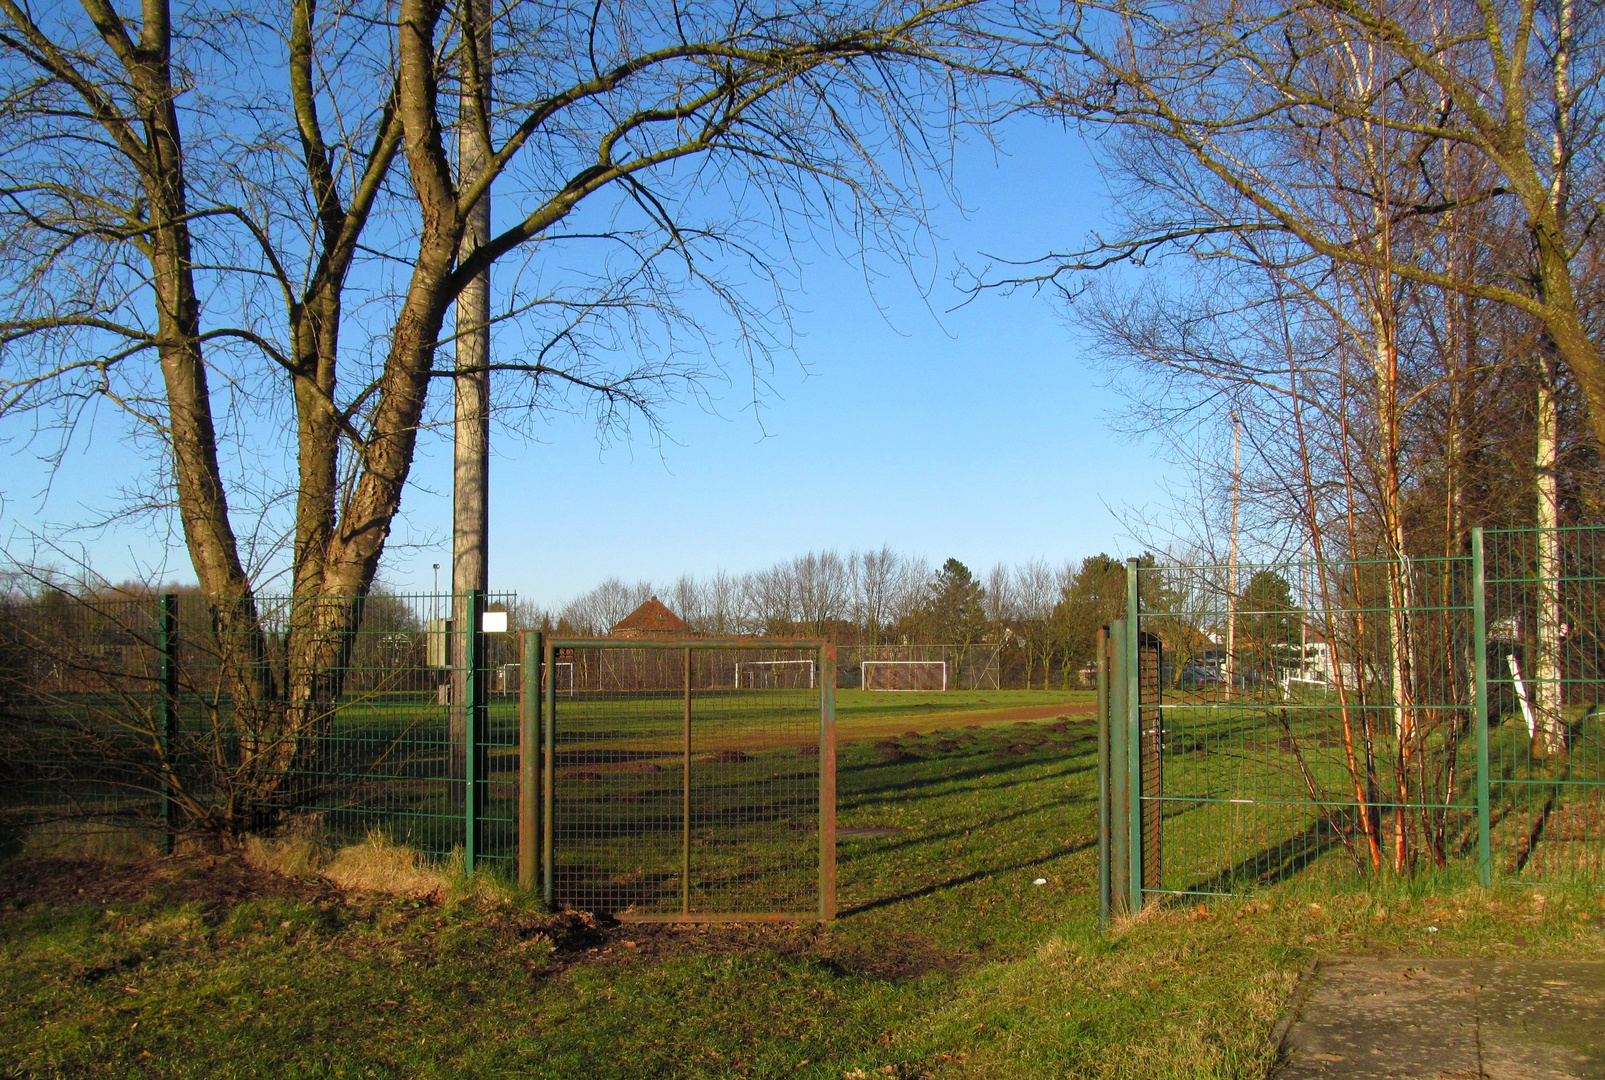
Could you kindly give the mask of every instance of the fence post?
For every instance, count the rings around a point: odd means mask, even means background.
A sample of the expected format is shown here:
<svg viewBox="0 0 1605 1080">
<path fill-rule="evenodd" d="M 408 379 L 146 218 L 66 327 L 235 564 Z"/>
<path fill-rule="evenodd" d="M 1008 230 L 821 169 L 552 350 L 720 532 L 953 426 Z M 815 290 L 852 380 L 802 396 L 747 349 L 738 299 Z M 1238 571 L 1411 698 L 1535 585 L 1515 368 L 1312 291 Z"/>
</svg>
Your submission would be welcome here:
<svg viewBox="0 0 1605 1080">
<path fill-rule="evenodd" d="M 465 872 L 473 873 L 477 864 L 482 803 L 481 757 L 483 748 L 486 686 L 483 678 L 484 650 L 483 617 L 486 597 L 482 590 L 472 590 L 468 593 L 465 661 L 465 801 Z"/>
<path fill-rule="evenodd" d="M 177 666 L 176 661 L 177 639 L 177 595 L 168 593 L 161 597 L 159 625 L 160 680 L 162 703 L 158 734 L 161 778 L 161 792 L 160 805 L 162 826 L 161 855 L 171 855 L 174 847 L 171 747 L 177 719 Z"/>
<path fill-rule="evenodd" d="M 1099 627 L 1096 638 L 1098 775 L 1098 880 L 1099 926 L 1102 930 L 1109 923 L 1111 902 L 1110 847 L 1110 765 L 1109 669 L 1108 654 L 1110 640 L 1108 627 Z"/>
<path fill-rule="evenodd" d="M 837 883 L 836 852 L 836 744 L 835 733 L 836 645 L 827 643 L 820 647 L 819 667 L 823 677 L 820 687 L 821 711 L 820 752 L 820 915 L 822 921 L 830 921 L 836 917 Z"/>
<path fill-rule="evenodd" d="M 537 631 L 524 631 L 521 643 L 519 765 L 518 879 L 521 889 L 532 890 L 538 885 L 539 872 L 541 787 L 539 768 L 543 696 L 541 680 L 543 635 Z"/>
<path fill-rule="evenodd" d="M 1109 822 L 1111 914 L 1129 913 L 1131 860 L 1129 847 L 1131 832 L 1129 825 L 1131 808 L 1130 766 L 1128 762 L 1126 652 L 1127 623 L 1121 619 L 1111 621 L 1108 628 L 1109 699 L 1108 703 L 1110 814 Z"/>
<path fill-rule="evenodd" d="M 689 646 L 683 649 L 684 671 L 682 789 L 681 882 L 681 911 L 689 916 L 691 885 L 690 867 L 691 847 L 691 770 L 692 736 L 692 651 Z"/>
<path fill-rule="evenodd" d="M 541 825 L 541 861 L 543 902 L 549 907 L 555 906 L 555 731 L 557 724 L 556 690 L 557 682 L 555 659 L 556 653 L 551 640 L 547 638 L 542 645 L 543 668 L 547 674 L 544 691 L 545 704 L 541 762 L 541 790 L 542 802 Z"/>
<path fill-rule="evenodd" d="M 1139 616 L 1139 566 L 1137 558 L 1127 559 L 1127 579 L 1125 653 L 1127 765 L 1129 769 L 1129 813 L 1126 825 L 1128 831 L 1130 909 L 1134 914 L 1143 907 L 1143 855 L 1140 702 L 1141 697 L 1139 647 L 1141 634 Z"/>
<path fill-rule="evenodd" d="M 1485 538 L 1483 527 L 1475 527 L 1471 530 L 1473 589 L 1473 656 L 1477 766 L 1478 869 L 1480 884 L 1486 887 L 1492 884 L 1489 753 L 1489 710 L 1487 656 Z"/>
</svg>

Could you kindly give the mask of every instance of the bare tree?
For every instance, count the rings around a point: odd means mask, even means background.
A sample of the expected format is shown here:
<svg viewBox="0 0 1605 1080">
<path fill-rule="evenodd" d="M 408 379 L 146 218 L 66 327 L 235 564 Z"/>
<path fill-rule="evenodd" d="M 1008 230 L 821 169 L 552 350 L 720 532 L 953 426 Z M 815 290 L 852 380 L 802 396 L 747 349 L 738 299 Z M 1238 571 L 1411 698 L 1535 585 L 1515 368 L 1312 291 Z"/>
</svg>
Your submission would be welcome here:
<svg viewBox="0 0 1605 1080">
<path fill-rule="evenodd" d="M 496 306 L 499 359 L 484 366 L 519 376 L 503 386 L 504 423 L 523 427 L 553 409 L 589 409 L 607 431 L 659 423 L 664 404 L 705 385 L 718 329 L 704 314 L 719 310 L 756 382 L 777 343 L 786 246 L 820 225 L 896 253 L 919 222 L 922 195 L 908 179 L 938 160 L 952 122 L 982 116 L 993 87 L 1016 76 L 1015 45 L 992 19 L 1009 13 L 967 0 L 896 4 L 591 8 L 529 2 L 497 10 L 494 57 L 481 56 L 468 0 L 374 0 L 328 9 L 300 0 L 279 9 L 174 9 L 167 0 L 142 0 L 135 17 L 102 0 L 34 9 L 0 0 L 1 164 L 1 418 L 33 418 L 70 441 L 102 405 L 120 413 L 156 458 L 151 504 L 174 507 L 190 557 L 233 661 L 241 752 L 257 761 L 266 802 L 339 695 L 342 664 L 403 500 L 420 432 L 433 422 L 431 386 L 477 373 L 437 361 L 451 305 L 494 262 L 515 268 Z M 270 529 L 278 505 L 289 505 L 281 561 L 296 599 L 284 665 L 267 665 L 257 602 L 260 571 L 274 566 Z M 485 160 L 461 176 L 447 150 L 446 132 L 474 128 Z M 473 214 L 494 182 L 505 219 L 493 235 L 467 242 Z M 261 437 L 283 431 L 288 470 Z M 261 520 L 242 535 L 239 515 Z"/>
<path fill-rule="evenodd" d="M 1367 0 L 1317 0 L 1289 5 L 1198 0 L 1163 7 L 1136 0 L 1083 5 L 1073 25 L 1052 24 L 1044 36 L 1066 43 L 1058 84 L 1042 107 L 1110 131 L 1141 179 L 1125 194 L 1128 229 L 1059 258 L 1037 280 L 1072 281 L 1077 270 L 1183 251 L 1233 260 L 1267 236 L 1281 236 L 1302 251 L 1376 275 L 1509 306 L 1533 318 L 1582 391 L 1596 438 L 1605 438 L 1605 360 L 1593 338 L 1589 314 L 1595 239 L 1592 208 L 1599 198 L 1601 30 L 1597 12 L 1580 18 L 1567 0 L 1398 5 Z M 1436 244 L 1389 242 L 1406 225 L 1423 237 L 1464 210 L 1484 205 L 1497 206 L 1516 223 L 1525 242 L 1521 273 L 1480 260 L 1443 261 Z M 1330 216 L 1330 177 L 1309 169 L 1308 144 L 1359 146 L 1368 142 L 1384 150 L 1386 189 L 1362 186 L 1351 193 L 1372 210 L 1362 228 L 1351 215 Z M 1444 161 L 1469 162 L 1470 168 L 1442 169 Z"/>
</svg>

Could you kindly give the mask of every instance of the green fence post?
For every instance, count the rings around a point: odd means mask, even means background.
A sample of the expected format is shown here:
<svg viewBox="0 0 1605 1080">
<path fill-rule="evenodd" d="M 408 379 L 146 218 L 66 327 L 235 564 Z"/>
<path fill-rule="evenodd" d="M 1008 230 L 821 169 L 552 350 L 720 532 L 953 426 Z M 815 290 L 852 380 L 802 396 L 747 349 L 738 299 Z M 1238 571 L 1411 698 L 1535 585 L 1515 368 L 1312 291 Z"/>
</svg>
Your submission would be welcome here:
<svg viewBox="0 0 1605 1080">
<path fill-rule="evenodd" d="M 1477 766 L 1478 866 L 1480 883 L 1485 887 L 1491 885 L 1492 876 L 1489 753 L 1489 712 L 1487 656 L 1485 540 L 1483 527 L 1474 527 L 1471 533 L 1473 586 L 1473 651 Z"/>
<path fill-rule="evenodd" d="M 171 748 L 174 731 L 177 725 L 177 667 L 176 660 L 177 638 L 177 594 L 164 594 L 161 599 L 159 627 L 160 678 L 162 702 L 158 733 L 161 780 L 160 811 L 162 824 L 161 855 L 172 854 L 174 844 Z"/>
<path fill-rule="evenodd" d="M 468 593 L 465 662 L 466 666 L 465 677 L 465 872 L 473 873 L 477 862 L 482 805 L 481 759 L 483 748 L 486 686 L 482 671 L 484 660 L 483 618 L 485 606 L 485 593 L 480 590 L 472 590 Z"/>
<path fill-rule="evenodd" d="M 1111 818 L 1109 682 L 1109 651 L 1110 639 L 1108 627 L 1098 629 L 1096 640 L 1098 772 L 1098 869 L 1099 927 L 1103 930 L 1107 925 L 1111 914 L 1110 831 Z"/>
<path fill-rule="evenodd" d="M 1141 910 L 1143 903 L 1143 863 L 1140 704 L 1141 694 L 1139 656 L 1140 627 L 1139 614 L 1139 566 L 1137 558 L 1127 559 L 1126 622 L 1124 672 L 1126 687 L 1126 732 L 1129 797 L 1128 832 L 1130 910 L 1135 913 Z"/>
<path fill-rule="evenodd" d="M 525 631 L 522 636 L 520 687 L 518 870 L 520 888 L 531 891 L 536 887 L 539 876 L 541 786 L 539 769 L 543 697 L 541 680 L 542 634 L 537 631 Z"/>
</svg>

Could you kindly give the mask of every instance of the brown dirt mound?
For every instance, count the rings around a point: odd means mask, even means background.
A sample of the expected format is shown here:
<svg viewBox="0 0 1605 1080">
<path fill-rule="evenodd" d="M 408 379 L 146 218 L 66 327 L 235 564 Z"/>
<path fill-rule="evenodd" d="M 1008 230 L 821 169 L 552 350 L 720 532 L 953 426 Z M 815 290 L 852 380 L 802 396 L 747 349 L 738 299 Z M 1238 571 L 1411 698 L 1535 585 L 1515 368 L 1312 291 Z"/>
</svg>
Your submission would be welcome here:
<svg viewBox="0 0 1605 1080">
<path fill-rule="evenodd" d="M 951 752 L 960 749 L 961 745 L 959 742 L 953 739 L 943 739 L 935 744 L 935 748 L 941 752 Z"/>
<path fill-rule="evenodd" d="M 728 749 L 719 751 L 713 755 L 712 760 L 719 763 L 737 763 L 749 761 L 750 756 L 739 750 Z"/>
<path fill-rule="evenodd" d="M 882 751 L 881 760 L 890 763 L 903 763 L 921 760 L 920 756 L 901 748 L 890 748 Z"/>
</svg>

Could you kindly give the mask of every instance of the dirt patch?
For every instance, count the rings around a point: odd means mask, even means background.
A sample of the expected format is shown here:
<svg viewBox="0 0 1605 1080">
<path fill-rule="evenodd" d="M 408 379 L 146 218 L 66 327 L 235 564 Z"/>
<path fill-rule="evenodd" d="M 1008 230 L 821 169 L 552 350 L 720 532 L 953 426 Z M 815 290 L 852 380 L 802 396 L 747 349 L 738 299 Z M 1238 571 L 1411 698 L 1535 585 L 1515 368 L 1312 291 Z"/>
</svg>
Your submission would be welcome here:
<svg viewBox="0 0 1605 1080">
<path fill-rule="evenodd" d="M 751 760 L 749 755 L 741 751 L 732 749 L 720 750 L 712 756 L 711 761 L 719 763 L 739 763 Z"/>
<path fill-rule="evenodd" d="M 1033 705 L 998 709 L 978 709 L 946 710 L 931 713 L 913 712 L 895 716 L 859 719 L 838 719 L 837 735 L 839 742 L 894 737 L 911 737 L 957 728 L 979 731 L 984 728 L 1057 718 L 1069 722 L 1071 718 L 1084 716 L 1090 720 L 1095 711 L 1095 703 Z"/>
<path fill-rule="evenodd" d="M 19 908 L 33 903 L 59 907 L 82 903 L 111 903 L 151 899 L 166 903 L 198 903 L 208 907 L 229 905 L 265 898 L 283 897 L 312 901 L 330 900 L 342 895 L 338 887 L 320 878 L 295 878 L 252 867 L 236 856 L 192 855 L 140 861 L 120 866 L 99 860 L 52 858 L 15 860 L 5 865 L 0 876 L 0 907 Z"/>
<path fill-rule="evenodd" d="M 880 755 L 882 761 L 890 763 L 906 763 L 921 760 L 919 755 L 899 747 L 883 749 Z"/>
<path fill-rule="evenodd" d="M 940 752 L 952 752 L 960 749 L 962 744 L 954 739 L 945 738 L 935 743 L 935 749 Z"/>
<path fill-rule="evenodd" d="M 721 953 L 777 953 L 787 957 L 813 960 L 837 973 L 893 982 L 914 980 L 930 972 L 958 970 L 972 959 L 968 954 L 950 953 L 916 934 L 895 934 L 864 941 L 840 939 L 828 929 L 811 924 L 769 926 L 642 924 L 610 925 L 597 929 L 598 940 L 578 951 L 562 950 L 554 961 L 565 966 L 578 962 L 621 964 L 685 955 L 704 956 Z"/>
<path fill-rule="evenodd" d="M 640 774 L 659 774 L 665 771 L 661 765 L 647 761 L 629 763 L 619 766 L 618 771 L 625 773 Z"/>
</svg>

